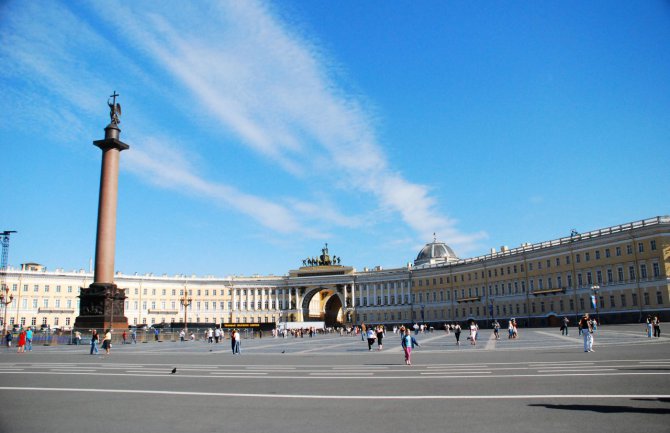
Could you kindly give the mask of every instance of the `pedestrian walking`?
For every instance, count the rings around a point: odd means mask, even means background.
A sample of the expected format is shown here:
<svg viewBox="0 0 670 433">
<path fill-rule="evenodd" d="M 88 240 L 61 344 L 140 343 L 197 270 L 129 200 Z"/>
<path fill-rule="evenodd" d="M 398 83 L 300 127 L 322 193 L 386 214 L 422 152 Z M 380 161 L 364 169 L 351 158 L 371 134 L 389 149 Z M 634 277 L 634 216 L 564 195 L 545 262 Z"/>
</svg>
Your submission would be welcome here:
<svg viewBox="0 0 670 433">
<path fill-rule="evenodd" d="M 95 329 L 93 329 L 91 334 L 90 351 L 90 355 L 98 354 L 99 350 L 98 349 L 99 335 Z"/>
<path fill-rule="evenodd" d="M 111 329 L 108 328 L 105 332 L 104 339 L 103 337 L 102 347 L 105 351 L 108 356 L 109 356 L 112 345 L 112 338 Z"/>
<path fill-rule="evenodd" d="M 385 329 L 383 325 L 379 325 L 376 330 L 376 334 L 378 347 L 378 351 L 381 351 L 383 348 L 383 343 L 382 343 L 385 332 Z"/>
<path fill-rule="evenodd" d="M 475 321 L 471 321 L 469 329 L 470 329 L 470 336 L 469 338 L 471 342 L 471 345 L 476 345 L 477 336 L 478 330 L 478 326 Z"/>
<path fill-rule="evenodd" d="M 122 342 L 124 345 L 127 344 L 127 332 L 124 330 L 122 334 Z"/>
<path fill-rule="evenodd" d="M 660 318 L 659 320 L 658 316 L 655 316 L 652 323 L 653 327 L 653 331 L 654 337 L 659 338 L 660 338 L 661 334 L 660 323 Z"/>
<path fill-rule="evenodd" d="M 25 353 L 26 337 L 26 331 L 22 328 L 19 333 L 19 335 L 17 345 L 17 353 Z"/>
<path fill-rule="evenodd" d="M 500 325 L 498 321 L 494 319 L 493 326 L 495 339 L 498 340 L 500 339 L 499 331 L 500 329 Z"/>
<path fill-rule="evenodd" d="M 589 317 L 589 313 L 585 313 L 580 321 L 579 325 L 582 330 L 584 345 L 584 352 L 593 352 L 593 333 L 592 322 Z"/>
<path fill-rule="evenodd" d="M 456 344 L 459 345 L 460 345 L 461 326 L 460 325 L 459 323 L 456 323 L 454 327 L 454 335 L 456 340 Z"/>
<path fill-rule="evenodd" d="M 6 334 L 4 337 L 6 346 L 11 349 L 13 337 L 12 332 L 11 330 L 7 330 Z"/>
<path fill-rule="evenodd" d="M 651 316 L 647 316 L 646 321 L 646 326 L 647 334 L 648 338 L 652 338 L 653 326 L 653 322 Z"/>
<path fill-rule="evenodd" d="M 29 325 L 26 330 L 26 350 L 31 351 L 32 351 L 33 331 L 31 327 Z"/>
<path fill-rule="evenodd" d="M 372 351 L 372 345 L 374 344 L 376 337 L 376 335 L 373 328 L 369 327 L 367 331 L 367 336 L 366 334 L 368 346 L 369 351 Z"/>
<path fill-rule="evenodd" d="M 235 329 L 232 334 L 231 337 L 233 350 L 233 354 L 241 354 L 240 350 L 241 346 L 241 336 L 239 332 L 239 330 Z"/>
<path fill-rule="evenodd" d="M 401 346 L 403 349 L 405 361 L 405 364 L 411 366 L 411 361 L 412 343 L 413 337 L 411 336 L 409 328 L 406 328 L 401 338 Z"/>
<path fill-rule="evenodd" d="M 561 334 L 567 336 L 568 334 L 568 330 L 569 320 L 566 315 L 565 317 L 564 315 L 563 321 L 562 319 Z"/>
</svg>

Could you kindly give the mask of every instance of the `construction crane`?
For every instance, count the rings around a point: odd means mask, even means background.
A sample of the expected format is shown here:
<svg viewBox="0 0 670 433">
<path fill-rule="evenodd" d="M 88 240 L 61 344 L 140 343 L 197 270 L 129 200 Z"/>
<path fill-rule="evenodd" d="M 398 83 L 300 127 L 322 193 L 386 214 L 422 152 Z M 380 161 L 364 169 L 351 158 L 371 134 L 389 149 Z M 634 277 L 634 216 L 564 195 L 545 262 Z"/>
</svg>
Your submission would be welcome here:
<svg viewBox="0 0 670 433">
<path fill-rule="evenodd" d="M 15 231 L 9 230 L 11 231 L 4 231 L 0 233 L 2 248 L 1 258 L 0 269 L 3 273 L 3 287 L 4 285 L 4 276 L 6 272 L 8 264 L 8 255 L 10 236 L 13 233 L 18 233 Z"/>
<path fill-rule="evenodd" d="M 12 233 L 16 233 L 16 231 L 4 231 L 0 233 L 0 241 L 2 245 L 2 249 L 0 265 L 0 302 L 4 307 L 4 311 L 2 327 L 3 338 L 4 338 L 7 326 L 6 322 L 8 305 L 12 302 L 13 296 L 9 294 L 9 289 L 6 285 L 6 278 L 8 262 L 8 255 L 10 236 Z"/>
</svg>

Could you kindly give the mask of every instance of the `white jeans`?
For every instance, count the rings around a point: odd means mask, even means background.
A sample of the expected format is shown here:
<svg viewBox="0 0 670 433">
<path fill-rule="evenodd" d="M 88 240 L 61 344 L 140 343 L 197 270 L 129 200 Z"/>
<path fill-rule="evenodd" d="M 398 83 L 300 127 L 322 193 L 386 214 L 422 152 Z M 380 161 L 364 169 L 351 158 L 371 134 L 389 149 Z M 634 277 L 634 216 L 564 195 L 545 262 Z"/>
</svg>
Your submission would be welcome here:
<svg viewBox="0 0 670 433">
<path fill-rule="evenodd" d="M 593 334 L 588 331 L 589 330 L 585 330 L 583 331 L 584 345 L 584 351 L 586 352 L 592 350 L 593 344 Z"/>
</svg>

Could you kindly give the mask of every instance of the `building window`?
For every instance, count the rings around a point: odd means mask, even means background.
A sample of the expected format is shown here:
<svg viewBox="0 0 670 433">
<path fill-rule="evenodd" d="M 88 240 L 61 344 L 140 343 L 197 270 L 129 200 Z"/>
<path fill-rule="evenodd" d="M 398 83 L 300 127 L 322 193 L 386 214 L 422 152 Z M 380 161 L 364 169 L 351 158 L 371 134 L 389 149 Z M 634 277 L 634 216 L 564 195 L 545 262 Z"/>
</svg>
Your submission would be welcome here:
<svg viewBox="0 0 670 433">
<path fill-rule="evenodd" d="M 583 311 L 585 310 L 585 302 L 583 298 L 580 298 L 580 310 Z"/>
<path fill-rule="evenodd" d="M 581 262 L 581 258 L 579 253 L 577 253 L 575 257 L 576 261 L 576 263 L 580 263 Z"/>
<path fill-rule="evenodd" d="M 663 298 L 662 293 L 661 291 L 657 291 L 657 303 L 658 305 L 662 305 L 663 303 Z"/>
<path fill-rule="evenodd" d="M 620 303 L 622 307 L 626 307 L 626 298 L 625 294 L 621 294 L 620 297 Z"/>
<path fill-rule="evenodd" d="M 606 258 L 610 258 L 611 257 L 611 253 L 609 248 L 605 249 L 605 256 Z"/>
<path fill-rule="evenodd" d="M 615 249 L 616 257 L 621 256 L 621 247 L 617 246 Z"/>
<path fill-rule="evenodd" d="M 647 277 L 647 269 L 646 264 L 641 264 L 640 267 L 640 276 L 642 279 L 646 279 Z"/>
<path fill-rule="evenodd" d="M 590 254 L 591 253 L 587 252 L 585 254 L 585 260 L 586 262 L 590 261 Z"/>
<path fill-rule="evenodd" d="M 657 278 L 660 276 L 660 271 L 659 264 L 657 263 L 653 263 L 652 268 L 653 266 L 653 275 L 656 279 Z"/>
<path fill-rule="evenodd" d="M 644 305 L 647 305 L 647 307 L 650 303 L 649 293 L 645 292 L 643 295 L 644 303 Z"/>
<path fill-rule="evenodd" d="M 631 281 L 634 281 L 636 277 L 635 276 L 635 270 L 634 266 L 629 266 L 629 277 Z"/>
<path fill-rule="evenodd" d="M 624 274 L 622 266 L 617 269 L 618 276 L 618 280 L 619 282 L 623 282 L 624 280 Z"/>
<path fill-rule="evenodd" d="M 615 297 L 612 295 L 610 295 L 610 307 L 613 308 L 615 307 Z"/>
<path fill-rule="evenodd" d="M 633 252 L 632 246 L 633 245 L 630 244 L 626 245 L 627 253 L 629 255 L 631 255 Z"/>
<path fill-rule="evenodd" d="M 639 242 L 638 245 L 638 251 L 639 253 L 643 253 L 644 251 L 644 244 L 641 242 Z"/>
<path fill-rule="evenodd" d="M 650 243 L 650 247 L 651 251 L 656 251 L 657 247 L 656 246 L 656 240 L 651 240 Z"/>
<path fill-rule="evenodd" d="M 636 293 L 632 293 L 632 306 L 637 306 L 638 304 L 637 295 Z"/>
<path fill-rule="evenodd" d="M 602 284 L 603 282 L 602 275 L 602 271 L 598 270 L 597 273 L 597 277 L 596 279 L 598 284 Z"/>
<path fill-rule="evenodd" d="M 597 250 L 595 252 L 595 259 L 598 260 L 600 259 L 600 252 L 601 251 Z"/>
<path fill-rule="evenodd" d="M 608 283 L 612 283 L 613 281 L 613 274 L 611 269 L 607 269 L 607 281 Z"/>
</svg>

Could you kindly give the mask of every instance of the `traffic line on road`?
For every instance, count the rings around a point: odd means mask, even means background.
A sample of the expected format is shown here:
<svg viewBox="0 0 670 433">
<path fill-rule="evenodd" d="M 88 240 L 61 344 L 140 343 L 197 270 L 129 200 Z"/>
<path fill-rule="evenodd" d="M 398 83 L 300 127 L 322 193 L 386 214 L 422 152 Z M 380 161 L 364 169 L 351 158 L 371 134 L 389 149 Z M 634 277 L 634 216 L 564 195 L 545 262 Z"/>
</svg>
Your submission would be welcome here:
<svg viewBox="0 0 670 433">
<path fill-rule="evenodd" d="M 293 394 L 237 393 L 210 392 L 130 389 L 102 389 L 90 388 L 86 389 L 72 388 L 25 387 L 0 386 L 0 390 L 15 391 L 56 392 L 126 394 L 140 394 L 155 395 L 209 397 L 257 398 L 290 399 L 315 399 L 313 398 L 332 400 L 338 399 L 357 400 L 432 400 L 436 399 L 451 400 L 482 400 L 499 399 L 503 400 L 516 399 L 522 400 L 555 399 L 585 399 L 590 400 L 613 399 L 669 399 L 670 395 L 660 394 L 626 394 L 612 395 L 604 394 L 596 395 L 574 394 L 554 394 L 488 395 L 327 395 Z"/>
<path fill-rule="evenodd" d="M 597 372 L 618 371 L 615 369 L 591 369 L 587 370 L 569 369 L 554 369 L 550 370 L 538 370 L 538 373 L 559 373 L 578 372 L 582 372 L 586 373 L 593 372 Z"/>
<path fill-rule="evenodd" d="M 580 338 L 573 338 L 568 336 L 560 335 L 556 335 L 558 334 L 542 331 L 536 331 L 534 332 L 541 335 L 548 336 L 553 338 L 560 339 L 565 341 L 569 341 L 576 344 L 580 342 Z"/>
<path fill-rule="evenodd" d="M 496 342 L 497 340 L 494 333 L 492 333 L 490 337 L 486 343 L 484 347 L 484 350 L 494 350 L 496 346 Z"/>
</svg>

